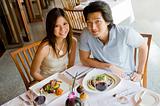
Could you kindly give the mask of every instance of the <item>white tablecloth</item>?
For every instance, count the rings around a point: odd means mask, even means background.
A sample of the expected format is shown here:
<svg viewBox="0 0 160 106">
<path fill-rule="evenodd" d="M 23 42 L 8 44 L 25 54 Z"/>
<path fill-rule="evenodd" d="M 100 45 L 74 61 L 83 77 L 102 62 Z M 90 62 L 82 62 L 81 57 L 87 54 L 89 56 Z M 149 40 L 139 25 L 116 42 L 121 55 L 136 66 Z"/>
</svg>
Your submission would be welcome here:
<svg viewBox="0 0 160 106">
<path fill-rule="evenodd" d="M 135 19 L 133 10 L 131 0 L 115 0 L 117 1 L 113 0 L 100 0 L 103 1 L 107 2 L 110 6 L 112 11 L 113 19 L 115 24 L 119 24 L 124 21 L 124 20 L 129 19 L 129 23 L 132 23 Z M 89 0 L 85 2 L 83 2 L 79 5 L 74 8 L 78 10 L 84 9 L 83 8 L 87 5 L 89 5 L 87 4 L 93 1 L 97 1 L 95 0 Z"/>
<path fill-rule="evenodd" d="M 132 106 L 132 103 L 130 99 L 131 95 L 129 97 L 128 95 L 129 102 L 126 104 L 122 104 L 118 102 L 116 97 L 113 97 L 113 94 L 117 92 L 118 94 L 121 90 L 122 91 L 126 90 L 127 91 L 123 93 L 123 95 L 128 94 L 132 92 L 140 90 L 141 88 L 137 86 L 138 85 L 132 83 L 129 81 L 122 81 L 121 84 L 112 90 L 111 90 L 108 92 L 104 94 L 95 94 L 87 92 L 87 93 L 89 96 L 89 98 L 87 102 L 88 102 L 89 106 Z M 48 106 L 65 106 L 65 102 L 64 102 L 66 99 L 68 95 L 67 93 L 66 95 L 62 97 L 57 99 L 49 104 Z M 128 92 L 127 90 L 128 88 Z"/>
<path fill-rule="evenodd" d="M 87 98 L 87 104 L 88 102 L 89 106 L 134 106 L 133 103 L 133 95 L 134 95 L 141 90 L 145 90 L 147 92 L 152 92 L 153 95 L 157 95 L 159 100 L 160 100 L 160 95 L 154 92 L 149 90 L 150 89 L 146 89 L 142 87 L 141 88 L 138 82 L 133 82 L 129 80 L 127 80 L 121 79 L 121 82 L 114 88 L 104 93 L 98 94 L 91 93 L 86 91 L 86 92 L 89 96 L 88 100 Z M 70 92 L 67 92 L 53 101 L 46 105 L 49 106 L 65 106 L 65 102 L 69 93 Z M 3 106 L 28 106 L 18 97 L 15 98 L 2 105 Z M 74 72 L 75 71 L 84 70 L 86 71 L 86 69 L 92 70 L 93 69 L 89 68 L 79 65 L 75 65 L 75 66 L 67 70 L 65 70 L 71 72 L 72 75 Z M 126 96 L 128 99 L 128 103 L 124 104 L 119 103 L 118 100 L 117 96 L 115 97 L 112 96 L 116 93 L 122 96 Z M 26 92 L 19 96 L 26 98 Z M 82 78 L 77 81 L 79 84 L 84 79 Z M 70 78 L 72 77 L 68 76 L 66 77 Z M 160 106 L 160 104 L 156 105 L 159 106 Z"/>
</svg>

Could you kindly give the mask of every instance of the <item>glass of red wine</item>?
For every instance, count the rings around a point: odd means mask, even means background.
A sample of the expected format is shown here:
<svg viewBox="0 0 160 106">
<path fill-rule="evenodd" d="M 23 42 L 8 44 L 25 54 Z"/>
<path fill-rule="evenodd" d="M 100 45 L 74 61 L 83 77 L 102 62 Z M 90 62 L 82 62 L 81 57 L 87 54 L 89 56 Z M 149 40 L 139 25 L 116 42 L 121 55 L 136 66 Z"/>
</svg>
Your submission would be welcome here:
<svg viewBox="0 0 160 106">
<path fill-rule="evenodd" d="M 43 95 L 42 94 L 42 90 L 39 91 L 39 93 L 41 94 L 34 99 L 34 103 L 38 105 L 43 105 L 45 103 L 46 99 L 47 98 Z"/>
<path fill-rule="evenodd" d="M 41 95 L 39 96 L 37 96 L 34 100 L 35 103 L 39 105 L 41 105 L 45 103 L 46 97 Z"/>
</svg>

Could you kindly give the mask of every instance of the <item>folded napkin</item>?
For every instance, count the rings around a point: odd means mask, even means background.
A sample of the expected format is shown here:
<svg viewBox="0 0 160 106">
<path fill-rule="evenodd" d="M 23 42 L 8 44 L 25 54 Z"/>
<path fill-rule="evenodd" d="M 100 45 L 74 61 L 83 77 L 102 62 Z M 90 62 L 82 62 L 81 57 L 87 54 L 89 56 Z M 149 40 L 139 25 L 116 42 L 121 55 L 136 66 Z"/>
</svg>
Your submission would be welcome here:
<svg viewBox="0 0 160 106">
<path fill-rule="evenodd" d="M 80 64 L 79 64 L 77 65 L 76 65 L 66 70 L 64 70 L 66 71 L 62 73 L 69 78 L 72 78 L 76 76 L 76 72 L 78 76 L 77 77 L 78 80 L 80 78 L 93 69 L 94 68 L 84 66 Z M 75 71 L 75 69 L 76 69 L 76 70 Z"/>
</svg>

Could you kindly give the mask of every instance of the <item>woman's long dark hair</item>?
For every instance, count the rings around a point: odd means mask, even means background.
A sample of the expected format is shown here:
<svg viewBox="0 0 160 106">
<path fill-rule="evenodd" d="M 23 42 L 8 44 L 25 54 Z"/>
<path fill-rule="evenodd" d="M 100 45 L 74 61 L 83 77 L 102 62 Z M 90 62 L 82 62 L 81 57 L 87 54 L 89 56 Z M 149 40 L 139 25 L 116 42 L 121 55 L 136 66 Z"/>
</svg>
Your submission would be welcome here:
<svg viewBox="0 0 160 106">
<path fill-rule="evenodd" d="M 73 34 L 72 31 L 68 18 L 63 10 L 64 9 L 58 8 L 53 8 L 52 11 L 51 9 L 47 15 L 46 22 L 46 30 L 47 36 L 41 41 L 43 42 L 48 41 L 49 43 L 49 45 L 51 45 L 56 54 L 56 49 L 55 45 L 56 41 L 56 37 L 54 33 L 54 29 L 56 24 L 56 22 L 58 18 L 58 17 L 62 16 L 63 17 L 68 21 L 69 25 L 70 29 L 69 27 L 69 32 L 66 38 L 67 44 L 67 51 L 69 52 L 71 48 L 72 42 L 72 38 Z"/>
</svg>

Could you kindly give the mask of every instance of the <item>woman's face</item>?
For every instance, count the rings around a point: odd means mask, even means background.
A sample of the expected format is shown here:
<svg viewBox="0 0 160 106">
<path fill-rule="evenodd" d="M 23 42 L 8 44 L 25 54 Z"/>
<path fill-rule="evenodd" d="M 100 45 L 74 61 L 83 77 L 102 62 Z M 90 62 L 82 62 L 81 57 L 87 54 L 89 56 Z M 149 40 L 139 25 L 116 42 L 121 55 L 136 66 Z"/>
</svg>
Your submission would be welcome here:
<svg viewBox="0 0 160 106">
<path fill-rule="evenodd" d="M 67 21 L 64 17 L 61 16 L 57 18 L 56 24 L 54 29 L 54 33 L 57 38 L 66 38 L 68 33 L 69 33 L 69 25 Z"/>
<path fill-rule="evenodd" d="M 88 14 L 87 21 L 87 26 L 89 30 L 92 34 L 94 37 L 100 37 L 101 35 L 106 34 L 106 31 L 107 33 L 109 23 L 104 20 L 102 16 L 101 12 L 95 12 Z"/>
</svg>

